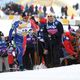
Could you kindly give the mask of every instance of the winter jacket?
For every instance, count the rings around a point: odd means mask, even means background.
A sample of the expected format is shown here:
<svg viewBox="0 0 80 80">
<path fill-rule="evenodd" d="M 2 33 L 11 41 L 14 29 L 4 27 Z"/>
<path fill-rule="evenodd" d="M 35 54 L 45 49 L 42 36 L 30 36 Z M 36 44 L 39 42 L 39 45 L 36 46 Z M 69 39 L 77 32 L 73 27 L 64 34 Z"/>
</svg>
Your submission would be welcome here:
<svg viewBox="0 0 80 80">
<path fill-rule="evenodd" d="M 0 56 L 2 57 L 6 57 L 7 55 L 7 44 L 4 40 L 0 40 Z"/>
<path fill-rule="evenodd" d="M 44 37 L 45 45 L 45 49 L 47 49 L 49 44 L 51 43 L 53 45 L 57 45 L 61 44 L 61 38 L 64 31 L 63 29 L 63 25 L 61 24 L 62 23 L 56 20 L 55 21 L 55 22 L 50 23 L 48 22 L 45 26 L 43 30 Z"/>
<path fill-rule="evenodd" d="M 74 53 L 74 48 L 71 43 L 68 37 L 65 36 L 63 39 L 63 44 L 66 51 L 69 55 L 73 55 Z"/>
</svg>

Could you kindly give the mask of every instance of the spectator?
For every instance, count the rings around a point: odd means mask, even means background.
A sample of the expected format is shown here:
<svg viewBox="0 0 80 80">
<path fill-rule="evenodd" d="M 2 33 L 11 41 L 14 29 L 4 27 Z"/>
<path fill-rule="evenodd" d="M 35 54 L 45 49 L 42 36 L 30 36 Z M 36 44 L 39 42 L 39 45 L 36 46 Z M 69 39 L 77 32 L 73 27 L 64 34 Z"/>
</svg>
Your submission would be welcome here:
<svg viewBox="0 0 80 80">
<path fill-rule="evenodd" d="M 60 66 L 60 56 L 61 54 L 60 53 L 62 52 L 61 47 L 62 49 L 61 44 L 61 38 L 64 31 L 63 29 L 63 25 L 60 23 L 62 22 L 60 22 L 56 19 L 54 14 L 52 13 L 51 13 L 47 15 L 47 19 L 48 21 L 45 27 L 44 28 L 44 32 L 43 30 L 44 34 L 45 47 L 44 54 L 48 56 L 47 60 L 48 58 L 47 65 L 50 64 L 50 67 L 56 67 Z"/>
<path fill-rule="evenodd" d="M 13 71 L 14 59 L 13 53 L 14 49 L 13 45 L 9 43 L 8 50 L 7 49 L 8 56 L 8 60 L 10 71 Z"/>
<path fill-rule="evenodd" d="M 51 13 L 55 13 L 53 7 L 51 5 L 50 9 Z"/>
<path fill-rule="evenodd" d="M 47 8 L 45 7 L 47 6 L 43 6 L 43 11 L 45 16 L 46 14 Z"/>
<path fill-rule="evenodd" d="M 9 71 L 9 69 L 8 58 L 7 55 L 8 57 L 7 50 L 7 44 L 5 40 L 5 38 L 3 34 L 4 33 L 1 33 L 0 38 L 0 72 L 5 71 Z M 3 67 L 3 64 L 4 63 L 6 69 L 4 71 L 3 69 L 2 65 Z M 2 60 L 3 62 L 2 64 Z"/>
<path fill-rule="evenodd" d="M 35 14 L 38 14 L 38 6 L 36 4 L 35 9 Z"/>
<path fill-rule="evenodd" d="M 62 17 L 64 14 L 64 7 L 62 5 L 61 10 Z"/>
<path fill-rule="evenodd" d="M 28 4 L 26 4 L 25 11 L 26 12 L 28 12 L 29 6 L 28 8 Z"/>
</svg>

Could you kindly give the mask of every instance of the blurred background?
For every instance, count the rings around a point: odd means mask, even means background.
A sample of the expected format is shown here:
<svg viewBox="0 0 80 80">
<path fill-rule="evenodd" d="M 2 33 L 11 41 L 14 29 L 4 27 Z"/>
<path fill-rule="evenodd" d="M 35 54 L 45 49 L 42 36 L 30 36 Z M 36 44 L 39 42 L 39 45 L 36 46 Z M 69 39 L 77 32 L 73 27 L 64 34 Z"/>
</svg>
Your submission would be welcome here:
<svg viewBox="0 0 80 80">
<path fill-rule="evenodd" d="M 0 31 L 1 29 L 4 33 L 4 34 L 8 35 L 9 30 L 11 27 L 12 23 L 16 20 L 22 19 L 21 18 L 20 14 L 24 11 L 26 11 L 27 13 L 28 10 L 32 12 L 32 14 L 37 14 L 39 16 L 43 16 L 44 11 L 46 11 L 46 14 L 50 12 L 54 13 L 55 14 L 57 19 L 61 21 L 64 26 L 64 30 L 67 31 L 67 25 L 69 25 L 69 24 L 75 29 L 79 28 L 76 26 L 80 25 L 80 1 L 78 0 L 0 0 L 0 23 L 2 23 L 0 26 Z M 4 31 L 7 26 L 7 32 L 4 32 Z M 4 23 L 5 20 L 5 25 Z M 5 27 L 2 27 L 3 26 Z"/>
<path fill-rule="evenodd" d="M 51 7 L 52 6 L 56 14 L 57 15 L 58 14 L 59 15 L 61 15 L 57 13 L 61 12 L 61 8 L 67 6 L 68 8 L 68 14 L 69 16 L 73 15 L 77 15 L 75 16 L 80 15 L 80 1 L 78 0 L 0 0 L 0 5 L 1 9 L 5 12 L 4 8 L 8 9 L 7 8 L 9 9 L 10 6 L 13 6 L 13 8 L 15 7 L 11 4 L 18 4 L 18 7 L 20 7 L 21 4 L 21 8 L 26 6 L 27 3 L 29 7 L 31 5 L 37 6 L 35 5 L 42 6 Z M 16 9 L 17 9 L 17 8 L 16 7 Z M 19 9 L 20 8 L 18 8 L 18 9 Z M 7 13 L 7 12 L 6 11 L 6 13 Z"/>
</svg>

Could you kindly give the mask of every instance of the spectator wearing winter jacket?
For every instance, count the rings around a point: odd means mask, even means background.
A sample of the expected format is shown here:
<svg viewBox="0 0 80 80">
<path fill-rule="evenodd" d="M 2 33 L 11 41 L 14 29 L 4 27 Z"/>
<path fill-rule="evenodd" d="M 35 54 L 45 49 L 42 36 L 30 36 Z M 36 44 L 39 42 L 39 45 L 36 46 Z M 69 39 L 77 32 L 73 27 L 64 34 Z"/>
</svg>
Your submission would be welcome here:
<svg viewBox="0 0 80 80">
<path fill-rule="evenodd" d="M 8 51 L 7 49 L 8 57 L 8 62 L 10 70 L 11 71 L 13 71 L 14 59 L 13 53 L 15 50 L 12 44 L 9 44 Z"/>
<path fill-rule="evenodd" d="M 28 4 L 26 4 L 25 11 L 26 12 L 28 12 L 29 6 L 28 8 Z"/>
<path fill-rule="evenodd" d="M 76 47 L 77 45 L 76 49 L 77 47 L 78 57 L 78 61 L 80 64 L 80 53 L 79 55 L 80 51 L 80 25 L 78 30 L 76 30 Z"/>
<path fill-rule="evenodd" d="M 68 33 L 66 32 L 63 37 L 63 44 L 65 49 L 68 54 L 68 55 L 76 57 L 78 56 L 77 52 L 75 52 L 74 47 L 72 45 L 71 41 L 72 37 L 70 37 L 66 34 Z M 70 34 L 70 36 L 71 36 L 71 35 Z M 71 38 L 71 39 L 70 40 L 70 38 Z"/>
<path fill-rule="evenodd" d="M 51 5 L 50 10 L 52 13 L 55 13 L 53 7 Z"/>
<path fill-rule="evenodd" d="M 43 11 L 45 16 L 46 14 L 47 8 L 45 7 L 47 6 L 43 6 Z"/>
<path fill-rule="evenodd" d="M 2 66 L 3 66 L 3 63 L 4 63 L 5 67 L 6 68 L 5 71 L 9 71 L 8 57 L 7 57 L 9 55 L 7 54 L 7 44 L 5 40 L 5 38 L 4 35 L 1 35 L 1 37 L 0 37 L 0 72 L 4 71 Z M 4 62 L 2 63 L 2 62 Z"/>
<path fill-rule="evenodd" d="M 44 27 L 47 22 L 47 19 L 43 16 L 45 15 L 41 16 L 39 21 L 40 23 L 40 28 Z"/>
<path fill-rule="evenodd" d="M 30 9 L 28 10 L 31 14 L 32 16 L 34 13 L 34 5 L 32 5 L 28 8 Z"/>
<path fill-rule="evenodd" d="M 35 9 L 35 14 L 38 14 L 38 6 L 36 4 Z"/>
<path fill-rule="evenodd" d="M 32 31 L 30 31 L 28 35 L 27 33 L 27 43 L 25 53 L 23 56 L 23 64 L 24 68 L 28 70 L 32 70 L 34 65 L 34 54 L 35 50 L 34 45 L 34 38 L 32 34 Z"/>
<path fill-rule="evenodd" d="M 63 25 L 60 23 L 62 22 L 60 22 L 56 19 L 54 14 L 53 13 L 49 13 L 47 16 L 47 18 L 48 22 L 47 22 L 46 26 L 45 26 L 43 31 L 44 35 L 45 47 L 44 54 L 47 55 L 48 58 L 46 59 L 48 59 L 47 64 L 50 64 L 50 67 L 56 67 L 60 66 L 60 60 L 61 46 L 61 41 L 62 35 L 64 31 L 63 29 Z"/>
<path fill-rule="evenodd" d="M 45 18 L 43 12 L 41 15 L 40 13 L 39 22 L 39 26 L 40 28 L 38 32 L 38 47 L 40 60 L 40 63 L 42 63 L 42 59 L 43 57 L 45 62 L 46 62 L 46 55 L 44 55 L 44 43 L 45 45 L 44 39 L 43 30 L 47 22 L 47 19 Z M 46 64 L 47 63 L 45 63 L 45 64 Z"/>
</svg>

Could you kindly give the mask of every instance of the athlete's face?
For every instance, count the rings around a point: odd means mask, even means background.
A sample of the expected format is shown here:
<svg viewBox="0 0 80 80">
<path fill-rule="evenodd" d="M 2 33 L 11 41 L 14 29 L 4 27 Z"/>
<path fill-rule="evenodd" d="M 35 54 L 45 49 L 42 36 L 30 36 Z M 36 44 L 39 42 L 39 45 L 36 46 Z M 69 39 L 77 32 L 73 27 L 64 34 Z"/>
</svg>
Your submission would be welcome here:
<svg viewBox="0 0 80 80">
<path fill-rule="evenodd" d="M 28 21 L 29 17 L 30 16 L 26 16 L 22 18 L 24 19 L 23 20 L 26 22 Z"/>
</svg>

